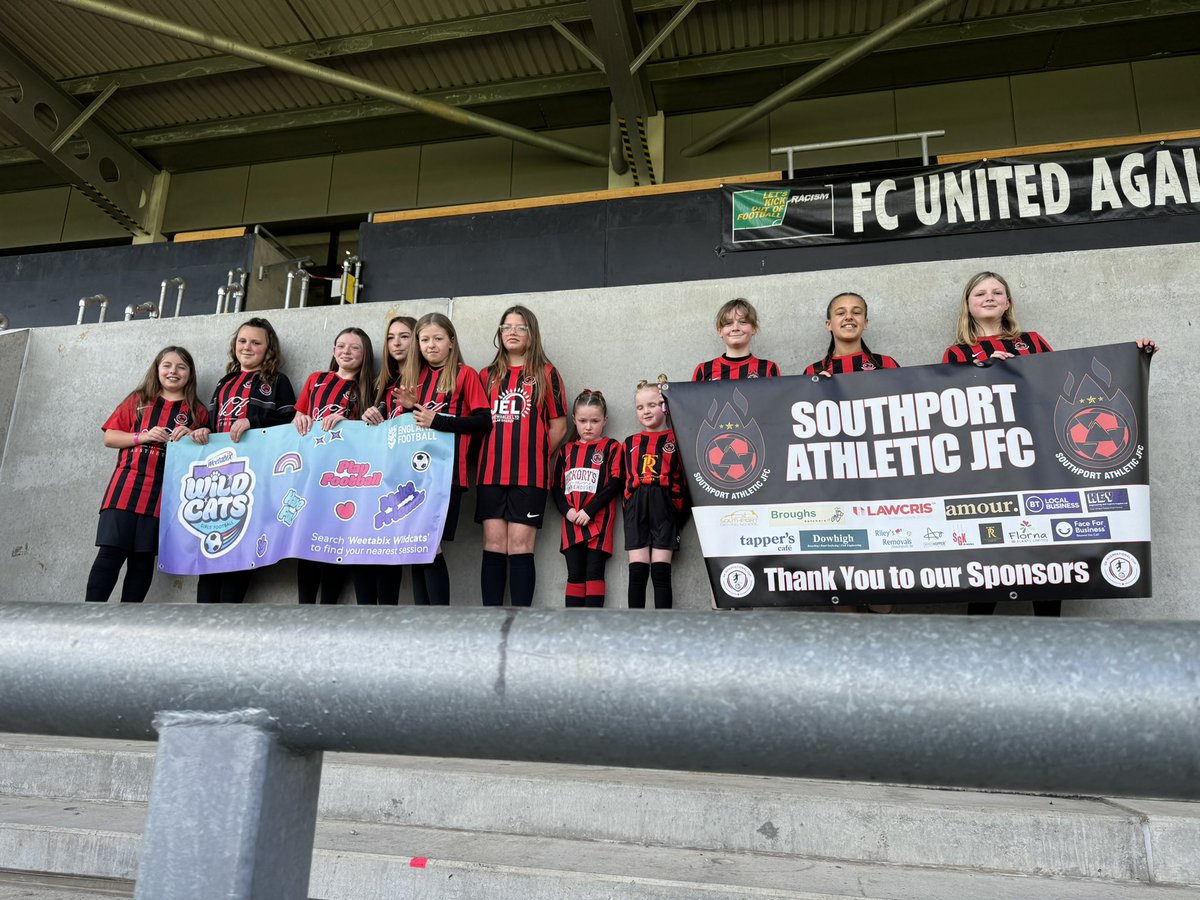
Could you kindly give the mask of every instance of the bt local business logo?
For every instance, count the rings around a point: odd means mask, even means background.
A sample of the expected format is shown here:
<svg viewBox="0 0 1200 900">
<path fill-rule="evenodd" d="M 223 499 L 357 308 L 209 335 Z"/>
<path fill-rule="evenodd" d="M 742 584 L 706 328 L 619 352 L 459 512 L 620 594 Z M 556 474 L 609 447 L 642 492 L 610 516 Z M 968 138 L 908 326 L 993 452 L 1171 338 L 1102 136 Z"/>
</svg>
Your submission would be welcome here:
<svg viewBox="0 0 1200 900">
<path fill-rule="evenodd" d="M 1079 492 L 1051 492 L 1051 493 L 1024 494 L 1025 513 L 1029 515 L 1076 513 L 1083 512 Z"/>
</svg>

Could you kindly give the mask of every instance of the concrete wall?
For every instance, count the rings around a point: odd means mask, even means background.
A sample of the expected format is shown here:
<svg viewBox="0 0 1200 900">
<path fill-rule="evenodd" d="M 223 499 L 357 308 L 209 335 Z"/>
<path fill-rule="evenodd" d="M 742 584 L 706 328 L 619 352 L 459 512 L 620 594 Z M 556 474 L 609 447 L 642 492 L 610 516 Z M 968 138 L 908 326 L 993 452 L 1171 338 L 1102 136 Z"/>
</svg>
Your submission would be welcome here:
<svg viewBox="0 0 1200 900">
<path fill-rule="evenodd" d="M 297 386 L 312 369 L 323 368 L 338 330 L 357 324 L 378 340 L 391 314 L 448 310 L 456 324 L 467 361 L 478 368 L 491 360 L 493 331 L 503 308 L 520 301 L 538 313 L 548 353 L 563 373 L 571 397 L 585 386 L 604 390 L 611 403 L 609 433 L 620 438 L 633 431 L 632 392 L 636 380 L 663 372 L 685 381 L 696 363 L 722 351 L 711 322 L 717 306 L 734 295 L 746 295 L 757 305 L 764 324 L 754 350 L 793 374 L 823 354 L 827 340 L 822 320 L 827 299 L 841 289 L 859 290 L 871 301 L 870 345 L 909 366 L 936 362 L 951 339 L 961 286 L 976 270 L 995 269 L 1010 277 L 1022 322 L 1062 350 L 1153 335 L 1167 347 L 1153 364 L 1151 418 L 1155 598 L 1148 601 L 1068 602 L 1066 615 L 1200 618 L 1200 560 L 1194 550 L 1200 527 L 1200 491 L 1191 471 L 1199 432 L 1194 411 L 1200 364 L 1195 352 L 1197 319 L 1194 286 L 1200 275 L 1200 244 L 1171 246 L 963 260 L 663 285 L 278 311 L 271 315 L 283 339 L 289 375 Z M 4 384 L 20 342 L 29 341 L 5 454 L 0 464 L 0 599 L 80 600 L 94 551 L 95 512 L 115 458 L 102 447 L 99 425 L 140 376 L 160 345 L 179 342 L 194 352 L 205 397 L 220 374 L 237 317 L 207 317 L 51 328 L 0 335 Z M 477 604 L 480 541 L 471 493 L 465 502 L 458 540 L 448 548 L 456 604 Z M 551 511 L 538 550 L 537 606 L 561 606 L 565 570 L 557 550 L 558 513 Z M 688 528 L 674 575 L 678 608 L 708 608 L 710 597 L 693 528 Z M 295 602 L 293 565 L 287 562 L 255 584 L 256 602 Z M 194 579 L 158 576 L 150 594 L 151 601 L 192 601 Z M 619 552 L 608 568 L 610 606 L 624 603 L 625 560 Z M 1018 602 L 1010 612 L 1029 610 Z"/>
</svg>

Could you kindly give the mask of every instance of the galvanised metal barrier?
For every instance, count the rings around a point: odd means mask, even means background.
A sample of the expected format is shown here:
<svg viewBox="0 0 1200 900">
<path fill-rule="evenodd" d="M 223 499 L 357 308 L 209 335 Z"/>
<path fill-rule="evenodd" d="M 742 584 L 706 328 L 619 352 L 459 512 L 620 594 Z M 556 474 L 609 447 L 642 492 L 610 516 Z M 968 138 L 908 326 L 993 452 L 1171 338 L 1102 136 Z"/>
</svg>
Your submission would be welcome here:
<svg viewBox="0 0 1200 900">
<path fill-rule="evenodd" d="M 160 739 L 136 896 L 164 900 L 187 897 L 304 898 L 323 750 L 560 762 L 1081 794 L 1200 799 L 1200 622 L 806 614 L 417 608 L 51 604 L 17 603 L 0 606 L 0 731 L 138 739 Z"/>
</svg>

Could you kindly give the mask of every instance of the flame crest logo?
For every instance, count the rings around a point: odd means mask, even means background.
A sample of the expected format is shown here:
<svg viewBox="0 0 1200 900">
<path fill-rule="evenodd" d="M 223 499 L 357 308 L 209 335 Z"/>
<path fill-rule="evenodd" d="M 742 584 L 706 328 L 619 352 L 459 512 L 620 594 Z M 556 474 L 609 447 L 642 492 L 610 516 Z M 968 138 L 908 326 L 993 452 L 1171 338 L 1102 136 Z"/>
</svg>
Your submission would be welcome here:
<svg viewBox="0 0 1200 900">
<path fill-rule="evenodd" d="M 696 445 L 696 457 L 702 471 L 711 484 L 725 490 L 737 490 L 754 483 L 762 471 L 764 465 L 763 436 L 755 420 L 748 416 L 748 402 L 742 393 L 735 387 L 731 399 L 722 406 L 717 400 L 713 401 L 705 420 L 698 430 Z"/>
<path fill-rule="evenodd" d="M 1055 432 L 1061 448 L 1067 456 L 1081 467 L 1100 471 L 1120 467 L 1132 457 L 1138 446 L 1138 423 L 1134 407 L 1122 389 L 1113 387 L 1111 371 L 1093 357 L 1090 370 L 1076 380 L 1075 374 L 1068 374 L 1061 393 L 1057 400 L 1054 415 Z"/>
</svg>

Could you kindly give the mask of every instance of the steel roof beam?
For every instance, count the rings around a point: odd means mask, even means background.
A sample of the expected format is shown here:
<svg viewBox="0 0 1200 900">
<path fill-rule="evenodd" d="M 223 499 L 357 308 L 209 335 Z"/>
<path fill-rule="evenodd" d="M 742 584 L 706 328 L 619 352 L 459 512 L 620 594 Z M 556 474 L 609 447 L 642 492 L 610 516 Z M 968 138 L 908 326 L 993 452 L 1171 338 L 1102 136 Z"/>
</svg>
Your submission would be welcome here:
<svg viewBox="0 0 1200 900">
<path fill-rule="evenodd" d="M 1200 12 L 1200 0 L 1123 0 L 1101 6 L 1044 11 L 990 18 L 973 22 L 927 25 L 899 35 L 882 51 L 917 50 L 945 44 L 998 39 Z M 206 122 L 125 133 L 124 137 L 133 148 L 144 149 L 209 139 L 389 117 L 405 113 L 388 102 L 370 100 L 308 109 L 274 112 L 215 122 Z M 856 44 L 858 37 L 793 43 L 685 59 L 652 61 L 645 65 L 652 83 L 718 75 L 823 61 Z M 604 89 L 607 83 L 602 74 L 590 71 L 500 83 L 466 86 L 425 94 L 428 98 L 458 106 L 510 102 Z M 36 157 L 24 148 L 0 149 L 0 166 L 28 163 Z M 93 83 L 103 85 L 105 76 L 94 76 Z M 73 80 L 59 83 L 73 86 Z"/>
<path fill-rule="evenodd" d="M 811 89 L 890 41 L 896 36 L 949 5 L 952 0 L 925 0 L 910 11 L 878 29 L 848 48 L 772 94 L 748 110 L 732 119 L 709 134 L 684 147 L 681 152 L 684 157 L 694 157 L 716 146 L 741 129 Z"/>
<path fill-rule="evenodd" d="M 633 174 L 635 185 L 655 184 L 659 179 L 655 173 L 647 136 L 647 120 L 657 112 L 647 72 L 635 70 L 633 63 L 642 49 L 642 39 L 630 0 L 589 0 L 593 24 L 613 103 L 613 114 L 619 130 L 625 160 Z"/>
<path fill-rule="evenodd" d="M 205 46 L 270 67 L 377 98 L 439 118 L 527 144 L 590 165 L 608 167 L 607 156 L 479 114 L 437 102 L 421 96 L 288 56 L 100 0 L 52 0 L 57 3 L 181 40 Z"/>
<path fill-rule="evenodd" d="M 147 234 L 145 214 L 157 169 L 127 144 L 91 117 L 107 97 L 103 95 L 86 109 L 33 63 L 0 39 L 0 70 L 7 70 L 19 83 L 16 95 L 0 105 L 0 123 L 59 177 L 75 186 L 107 215 L 133 234 Z"/>
<path fill-rule="evenodd" d="M 520 9 L 339 37 L 326 40 L 275 47 L 273 51 L 295 59 L 306 60 L 331 59 L 339 57 L 504 34 L 553 25 L 555 21 L 566 23 L 590 20 L 588 0 L 572 1 L 526 9 Z M 112 79 L 119 79 L 123 87 L 151 85 L 187 78 L 204 77 L 261 68 L 261 64 L 248 59 L 222 54 L 203 58 L 174 62 L 65 79 L 59 82 L 62 88 L 73 94 L 89 94 L 97 92 Z M 634 0 L 633 7 L 638 14 L 680 7 L 685 0 Z"/>
</svg>

